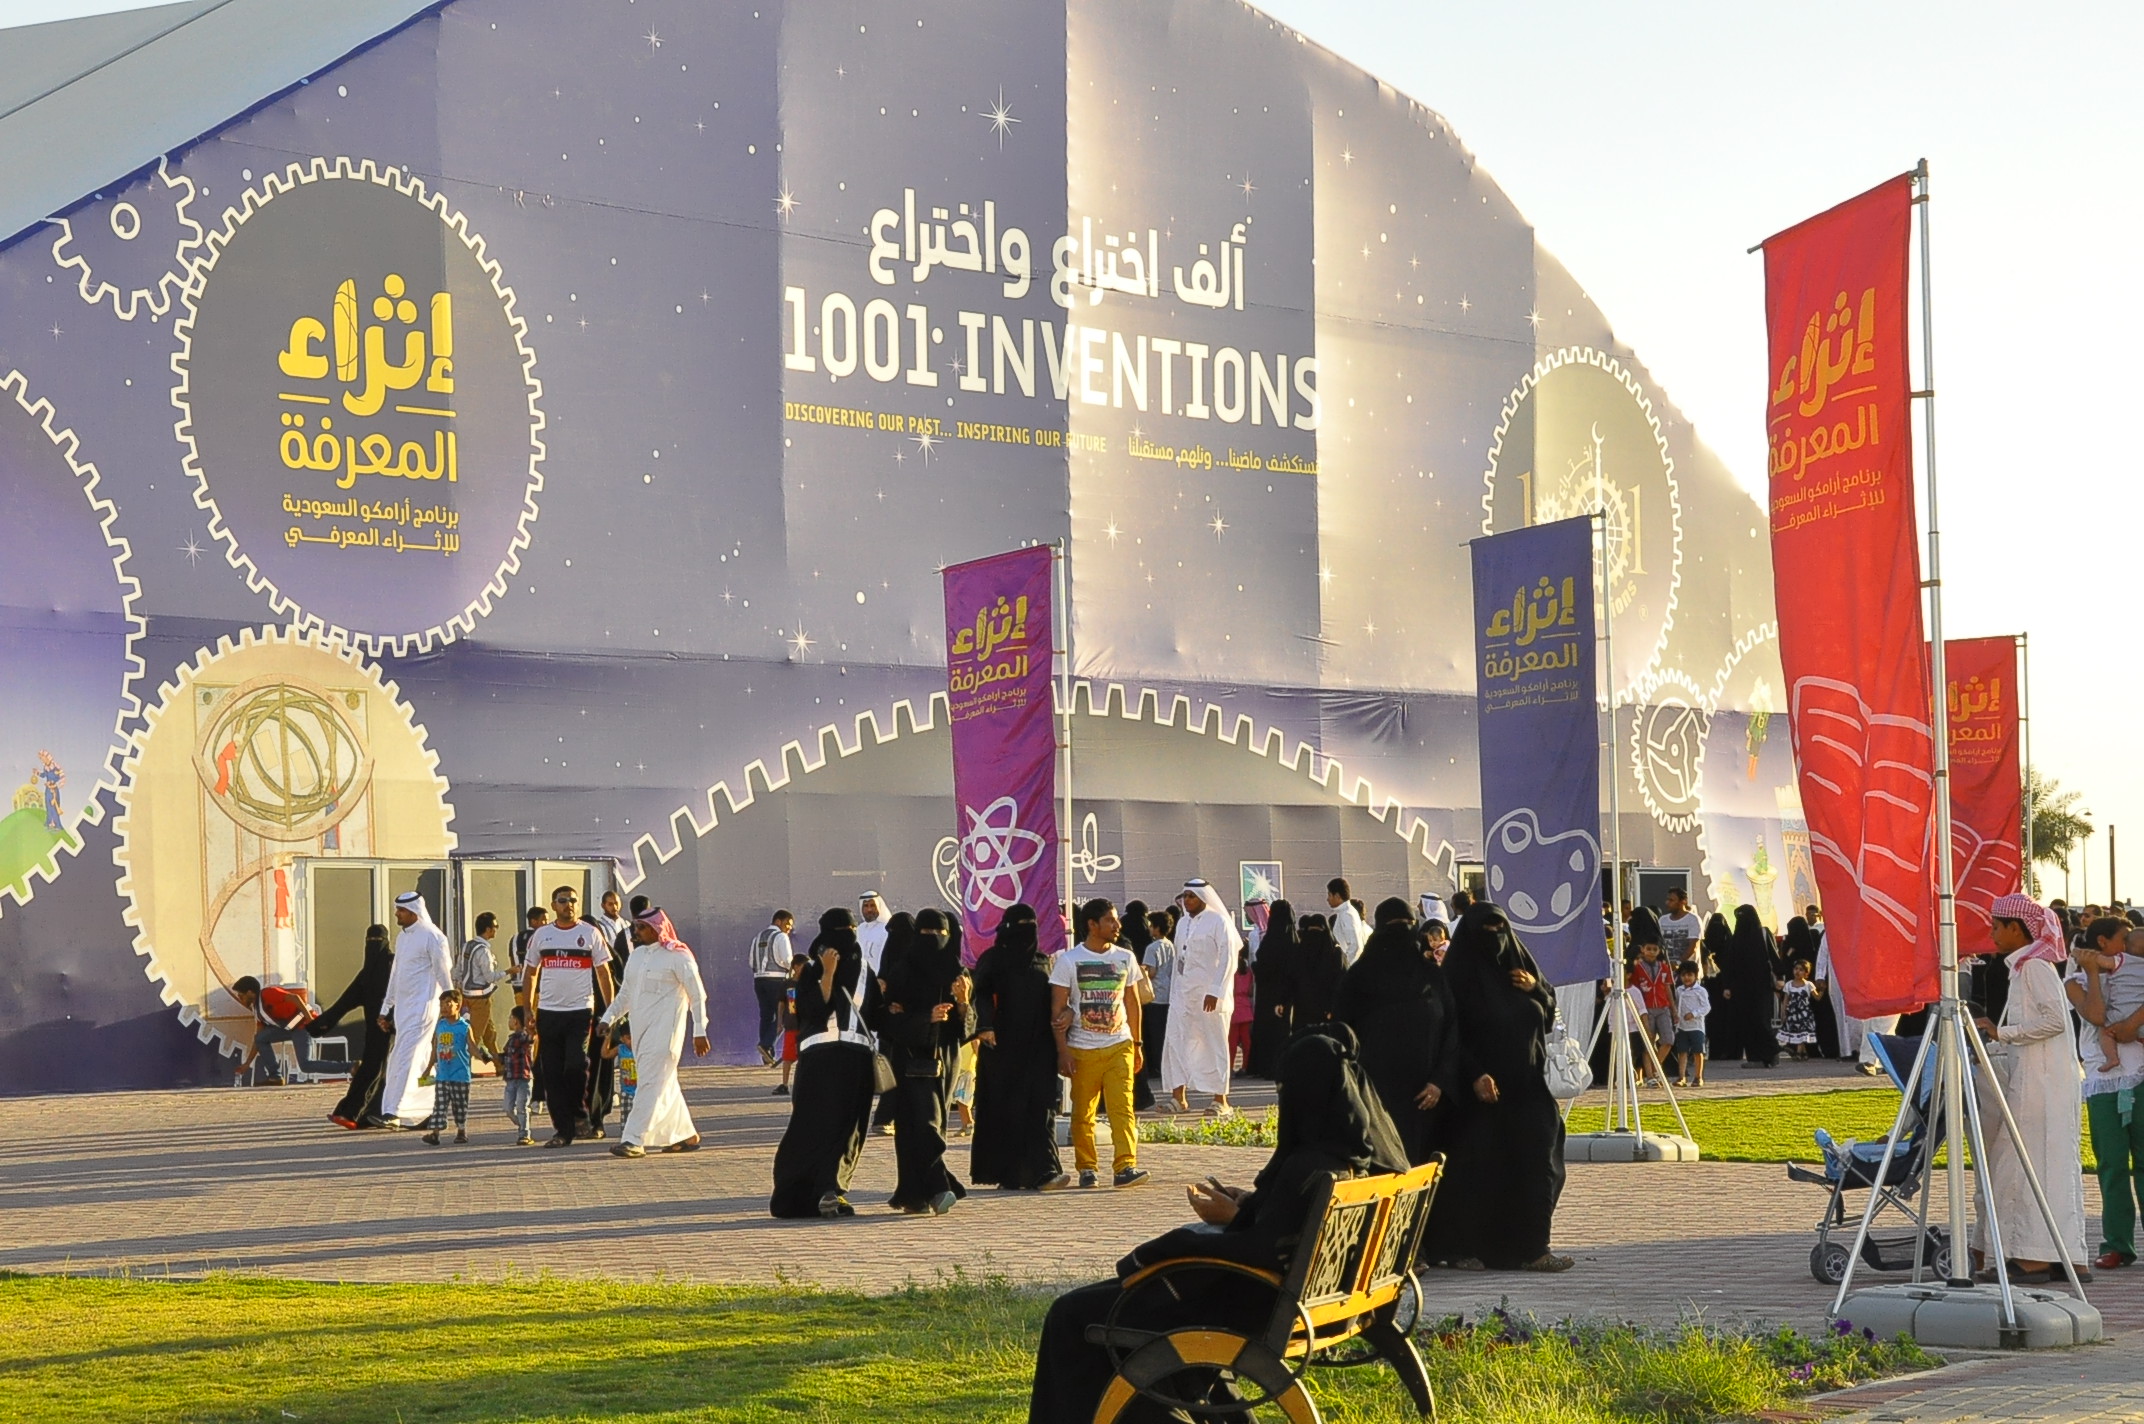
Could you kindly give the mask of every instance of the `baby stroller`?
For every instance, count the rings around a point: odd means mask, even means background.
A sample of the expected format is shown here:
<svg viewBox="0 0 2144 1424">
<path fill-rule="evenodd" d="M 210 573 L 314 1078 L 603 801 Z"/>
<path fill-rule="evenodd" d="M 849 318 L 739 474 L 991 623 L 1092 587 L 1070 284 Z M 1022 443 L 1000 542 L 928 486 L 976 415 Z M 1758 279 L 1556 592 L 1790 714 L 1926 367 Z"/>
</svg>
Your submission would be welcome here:
<svg viewBox="0 0 2144 1424">
<path fill-rule="evenodd" d="M 1849 1206 L 1848 1193 L 1870 1190 L 1879 1193 L 1861 1258 L 1863 1266 L 1885 1272 L 1913 1270 L 1917 1240 L 1924 1269 L 1940 1280 L 1950 1275 L 1950 1244 L 1944 1227 L 1927 1225 L 1916 1203 L 1934 1152 L 1943 1135 L 1942 1119 L 1932 1106 L 1933 1066 L 1925 1067 L 1889 1167 L 1878 1182 L 1886 1140 L 1836 1142 L 1821 1128 L 1815 1138 L 1825 1156 L 1821 1166 L 1787 1165 L 1790 1180 L 1828 1188 L 1831 1197 L 1816 1227 L 1816 1242 L 1810 1254 L 1810 1270 L 1817 1281 L 1836 1286 L 1844 1277 L 1863 1209 Z M 1870 1040 L 1878 1062 L 1900 1092 L 1921 1040 L 1880 1034 Z"/>
</svg>

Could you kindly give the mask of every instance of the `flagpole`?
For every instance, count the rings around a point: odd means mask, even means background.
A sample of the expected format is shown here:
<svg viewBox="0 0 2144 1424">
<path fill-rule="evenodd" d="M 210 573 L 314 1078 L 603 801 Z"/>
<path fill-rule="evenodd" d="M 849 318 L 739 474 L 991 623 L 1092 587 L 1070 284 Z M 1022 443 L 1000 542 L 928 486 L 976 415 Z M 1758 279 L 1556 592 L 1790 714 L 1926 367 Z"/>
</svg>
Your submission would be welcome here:
<svg viewBox="0 0 2144 1424">
<path fill-rule="evenodd" d="M 2036 848 L 2034 838 L 2030 745 L 2029 693 L 2029 633 L 2020 633 L 2016 638 L 2019 655 L 2019 683 L 2018 687 L 2021 758 L 2022 847 L 2024 858 L 2023 892 L 2037 897 L 2037 878 L 2034 872 Z"/>
<path fill-rule="evenodd" d="M 1067 541 L 1061 537 L 1051 542 L 1053 583 L 1053 659 L 1057 685 L 1057 737 L 1060 807 L 1057 854 L 1061 904 L 1068 937 L 1072 934 L 1074 897 L 1071 841 L 1073 808 L 1071 608 L 1068 601 Z"/>
</svg>

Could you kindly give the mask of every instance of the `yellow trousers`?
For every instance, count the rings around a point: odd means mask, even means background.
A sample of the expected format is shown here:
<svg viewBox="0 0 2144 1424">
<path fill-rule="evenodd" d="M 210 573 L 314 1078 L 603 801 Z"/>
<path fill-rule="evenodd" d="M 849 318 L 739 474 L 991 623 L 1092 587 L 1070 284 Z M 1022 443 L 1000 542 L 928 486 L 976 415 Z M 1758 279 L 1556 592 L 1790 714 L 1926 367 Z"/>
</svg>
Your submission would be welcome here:
<svg viewBox="0 0 2144 1424">
<path fill-rule="evenodd" d="M 1137 1131 L 1133 1100 L 1133 1068 L 1135 1045 L 1129 1042 L 1099 1049 L 1070 1048 L 1074 1068 L 1071 1075 L 1072 1118 L 1070 1133 L 1077 1170 L 1094 1171 L 1098 1164 L 1095 1130 L 1098 1103 L 1106 1108 L 1112 1134 L 1114 1171 L 1121 1172 L 1136 1165 Z"/>
</svg>

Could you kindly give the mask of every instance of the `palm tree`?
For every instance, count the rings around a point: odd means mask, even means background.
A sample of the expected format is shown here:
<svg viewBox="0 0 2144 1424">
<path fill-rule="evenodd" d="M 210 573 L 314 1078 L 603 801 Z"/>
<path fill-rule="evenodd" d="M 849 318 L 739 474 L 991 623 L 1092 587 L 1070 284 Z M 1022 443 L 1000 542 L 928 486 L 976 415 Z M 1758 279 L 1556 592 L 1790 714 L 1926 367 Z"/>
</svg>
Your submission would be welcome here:
<svg viewBox="0 0 2144 1424">
<path fill-rule="evenodd" d="M 2088 814 L 2075 809 L 2082 793 L 2062 790 L 2058 781 L 2041 774 L 2035 766 L 2027 769 L 2027 794 L 2032 813 L 2032 845 L 2035 862 L 2059 865 L 2066 871 L 2070 868 L 2070 856 L 2081 841 L 2096 832 Z M 2038 875 L 2030 875 L 2029 893 L 2038 894 Z"/>
</svg>

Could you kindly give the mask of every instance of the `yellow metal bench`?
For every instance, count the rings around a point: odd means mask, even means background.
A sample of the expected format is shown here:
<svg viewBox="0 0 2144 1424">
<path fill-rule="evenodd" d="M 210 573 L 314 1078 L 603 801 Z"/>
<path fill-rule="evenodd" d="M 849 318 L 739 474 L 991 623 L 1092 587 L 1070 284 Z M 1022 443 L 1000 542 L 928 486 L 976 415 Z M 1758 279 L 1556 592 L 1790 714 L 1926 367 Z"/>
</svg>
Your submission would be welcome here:
<svg viewBox="0 0 2144 1424">
<path fill-rule="evenodd" d="M 1352 1179 L 1328 1178 L 1310 1207 L 1303 1240 L 1284 1274 L 1219 1259 L 1191 1257 L 1163 1261 L 1129 1276 L 1108 1321 L 1088 1328 L 1088 1340 L 1108 1350 L 1115 1373 L 1095 1414 L 1095 1424 L 1113 1424 L 1138 1397 L 1196 1418 L 1249 1412 L 1270 1405 L 1296 1424 L 1318 1424 L 1321 1415 L 1302 1382 L 1309 1365 L 1361 1365 L 1383 1360 L 1393 1367 L 1423 1418 L 1435 1419 L 1434 1396 L 1424 1367 L 1409 1338 L 1421 1305 L 1414 1270 L 1442 1167 L 1441 1157 L 1407 1172 Z M 1259 1334 L 1196 1321 L 1161 1332 L 1118 1324 L 1130 1303 L 1147 1291 L 1191 1283 L 1199 1276 L 1234 1280 L 1272 1299 L 1267 1325 Z M 1231 1384 L 1240 1398 L 1219 1403 L 1202 1397 L 1218 1379 Z M 1320 1356 L 1350 1339 L 1368 1346 L 1341 1358 Z"/>
</svg>

